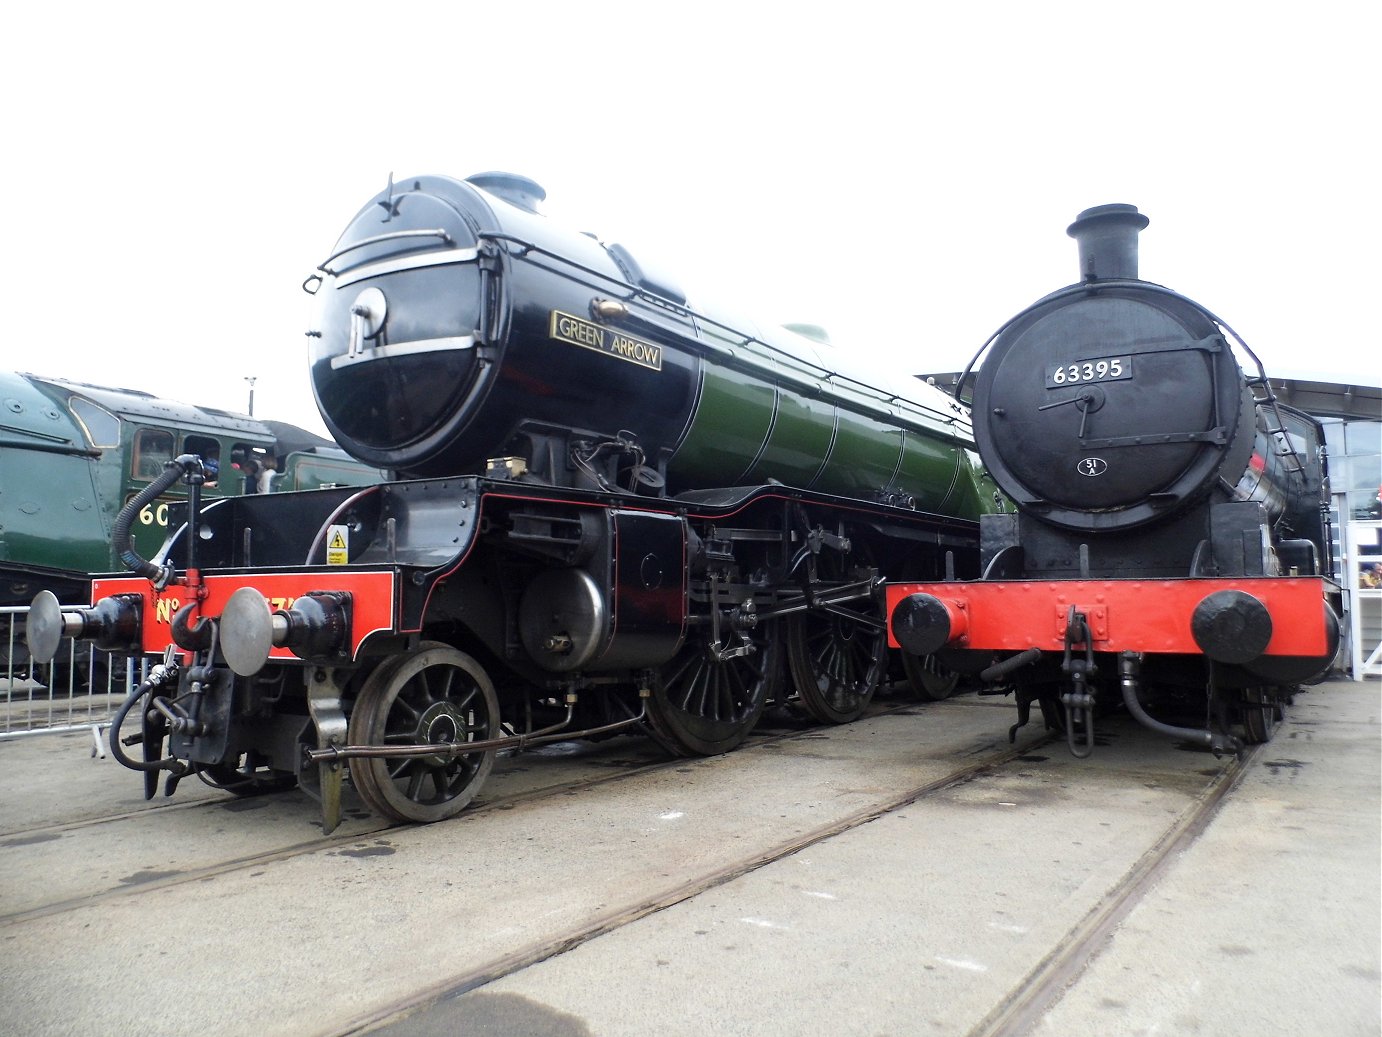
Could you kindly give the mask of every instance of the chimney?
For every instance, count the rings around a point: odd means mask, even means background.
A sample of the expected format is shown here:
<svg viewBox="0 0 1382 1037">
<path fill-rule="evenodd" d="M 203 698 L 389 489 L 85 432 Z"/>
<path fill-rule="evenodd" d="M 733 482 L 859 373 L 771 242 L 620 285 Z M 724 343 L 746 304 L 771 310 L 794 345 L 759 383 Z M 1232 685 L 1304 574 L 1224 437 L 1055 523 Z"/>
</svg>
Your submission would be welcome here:
<svg viewBox="0 0 1382 1037">
<path fill-rule="evenodd" d="M 1083 210 L 1066 232 L 1078 242 L 1081 278 L 1086 281 L 1114 279 L 1138 279 L 1138 234 L 1150 222 L 1134 205 L 1114 203 Z"/>
</svg>

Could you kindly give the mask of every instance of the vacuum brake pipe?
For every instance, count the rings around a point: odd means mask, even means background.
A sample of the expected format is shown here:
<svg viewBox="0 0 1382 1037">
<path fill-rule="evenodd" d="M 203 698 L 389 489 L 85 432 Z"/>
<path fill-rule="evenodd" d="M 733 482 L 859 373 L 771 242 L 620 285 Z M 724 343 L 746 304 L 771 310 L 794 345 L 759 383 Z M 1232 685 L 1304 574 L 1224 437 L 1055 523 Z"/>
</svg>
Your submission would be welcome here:
<svg viewBox="0 0 1382 1037">
<path fill-rule="evenodd" d="M 202 475 L 202 461 L 195 455 L 185 454 L 166 463 L 163 473 L 128 502 L 117 515 L 112 530 L 112 546 L 117 556 L 132 571 L 147 578 L 159 589 L 166 586 L 175 573 L 172 564 L 160 566 L 142 558 L 134 549 L 131 528 L 135 517 L 145 506 L 153 501 L 190 471 Z M 200 479 L 192 485 L 192 514 L 198 505 Z"/>
<path fill-rule="evenodd" d="M 1123 700 L 1126 707 L 1138 722 L 1155 731 L 1173 737 L 1181 738 L 1211 750 L 1216 757 L 1242 751 L 1242 742 L 1234 736 L 1217 733 L 1209 730 L 1179 727 L 1163 723 L 1150 716 L 1142 706 L 1137 696 L 1139 659 L 1138 653 L 1129 651 L 1122 653 L 1119 664 Z"/>
</svg>

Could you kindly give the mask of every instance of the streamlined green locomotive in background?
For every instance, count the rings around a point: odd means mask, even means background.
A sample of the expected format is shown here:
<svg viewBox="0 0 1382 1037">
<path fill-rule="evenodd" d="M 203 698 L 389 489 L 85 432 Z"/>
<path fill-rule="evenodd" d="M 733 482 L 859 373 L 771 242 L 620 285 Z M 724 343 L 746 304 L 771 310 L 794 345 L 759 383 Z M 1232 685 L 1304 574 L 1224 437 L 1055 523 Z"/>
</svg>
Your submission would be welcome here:
<svg viewBox="0 0 1382 1037">
<path fill-rule="evenodd" d="M 111 547 L 111 530 L 118 511 L 162 472 L 166 463 L 180 454 L 193 453 L 206 459 L 209 478 L 202 491 L 209 497 L 257 492 L 261 483 L 275 491 L 368 483 L 384 475 L 355 461 L 328 440 L 288 424 L 179 403 L 134 390 L 110 388 L 10 371 L 0 371 L 0 606 L 26 606 L 40 590 L 51 590 L 63 603 L 89 601 L 90 573 L 110 571 L 121 566 Z M 180 484 L 161 500 L 139 511 L 130 527 L 138 550 L 152 555 L 167 538 L 169 507 L 187 494 Z M 261 481 L 259 474 L 271 461 L 277 474 Z"/>
</svg>

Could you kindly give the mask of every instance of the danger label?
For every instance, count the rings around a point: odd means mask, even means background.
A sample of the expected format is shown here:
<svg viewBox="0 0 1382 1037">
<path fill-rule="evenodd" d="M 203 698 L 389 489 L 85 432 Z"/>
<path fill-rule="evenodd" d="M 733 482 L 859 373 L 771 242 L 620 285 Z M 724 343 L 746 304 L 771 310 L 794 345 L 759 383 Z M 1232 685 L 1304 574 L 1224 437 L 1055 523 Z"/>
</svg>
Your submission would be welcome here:
<svg viewBox="0 0 1382 1037">
<path fill-rule="evenodd" d="M 343 524 L 333 524 L 328 527 L 326 559 L 328 565 L 347 565 L 349 561 L 349 531 L 347 526 Z"/>
</svg>

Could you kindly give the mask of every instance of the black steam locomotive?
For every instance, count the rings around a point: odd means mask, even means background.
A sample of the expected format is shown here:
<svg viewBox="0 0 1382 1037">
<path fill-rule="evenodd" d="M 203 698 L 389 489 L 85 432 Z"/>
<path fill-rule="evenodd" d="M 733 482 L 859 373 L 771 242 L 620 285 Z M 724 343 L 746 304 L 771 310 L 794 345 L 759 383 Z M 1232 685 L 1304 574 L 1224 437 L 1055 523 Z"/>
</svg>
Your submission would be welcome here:
<svg viewBox="0 0 1382 1037">
<path fill-rule="evenodd" d="M 740 743 L 770 702 L 793 703 L 822 722 L 845 723 L 861 714 L 889 667 L 884 580 L 978 576 L 978 516 L 996 508 L 997 493 L 978 471 L 968 410 L 916 378 L 876 376 L 822 341 L 693 306 L 677 285 L 621 246 L 555 227 L 536 211 L 545 193 L 529 179 L 494 172 L 463 181 L 427 176 L 390 186 L 362 209 L 306 286 L 320 304 L 310 335 L 312 383 L 325 424 L 349 454 L 396 477 L 371 487 L 202 502 L 202 460 L 182 455 L 125 510 L 135 512 L 181 481 L 190 497 L 162 554 L 145 561 L 126 539 L 116 546 L 137 576 L 97 578 L 90 609 L 61 610 L 52 599 L 34 603 L 29 626 L 54 647 L 63 632 L 165 659 L 119 713 L 110 742 L 123 763 L 145 772 L 146 792 L 192 773 L 238 793 L 308 783 L 320 787 L 326 829 L 338 822 L 344 764 L 365 802 L 392 819 L 429 822 L 455 814 L 476 794 L 499 750 L 645 727 L 678 753 L 720 753 Z M 138 706 L 143 758 L 130 760 L 120 747 L 120 724 Z M 928 670 L 907 660 L 926 691 Z"/>
<path fill-rule="evenodd" d="M 1120 701 L 1145 725 L 1223 753 L 1269 738 L 1294 687 L 1327 671 L 1338 648 L 1338 621 L 1326 598 L 1338 591 L 1332 580 L 1323 430 L 1313 418 L 1278 403 L 1255 356 L 1222 321 L 1196 302 L 1138 278 L 1137 236 L 1149 221 L 1131 205 L 1107 205 L 1082 212 L 1068 232 L 1078 240 L 1083 280 L 1042 299 L 1010 320 L 986 345 L 972 398 L 981 459 L 1018 510 L 981 519 L 983 579 L 976 582 L 898 582 L 887 591 L 893 642 L 1016 693 L 1020 728 L 1037 702 L 1049 727 L 1064 729 L 1077 756 L 1093 751 L 1096 707 Z M 1166 723 L 1188 707 L 1204 728 Z M 1247 374 L 1235 357 L 1232 340 L 1253 360 Z"/>
</svg>

